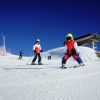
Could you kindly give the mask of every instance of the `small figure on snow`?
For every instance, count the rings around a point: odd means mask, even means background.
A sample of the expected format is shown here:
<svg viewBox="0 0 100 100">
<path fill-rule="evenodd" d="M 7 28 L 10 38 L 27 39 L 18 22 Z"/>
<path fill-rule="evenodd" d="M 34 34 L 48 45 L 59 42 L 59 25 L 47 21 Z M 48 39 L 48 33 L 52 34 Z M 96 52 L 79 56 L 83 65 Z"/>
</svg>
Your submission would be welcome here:
<svg viewBox="0 0 100 100">
<path fill-rule="evenodd" d="M 48 56 L 48 60 L 51 60 L 51 56 Z"/>
<path fill-rule="evenodd" d="M 62 60 L 62 64 L 61 68 L 67 68 L 65 67 L 66 61 L 67 61 L 69 57 L 73 56 L 73 58 L 80 64 L 78 65 L 84 66 L 83 62 L 79 55 L 80 55 L 80 53 L 77 43 L 74 39 L 72 34 L 70 33 L 69 32 L 66 36 L 66 40 L 67 39 L 64 43 L 65 46 L 67 51 Z"/>
<path fill-rule="evenodd" d="M 42 52 L 41 48 L 40 41 L 38 38 L 33 46 L 34 56 L 34 57 L 31 64 L 34 65 L 36 65 L 35 61 L 36 61 L 38 55 L 38 65 L 42 65 L 41 61 L 41 57 L 40 53 Z"/>
<path fill-rule="evenodd" d="M 23 50 L 21 50 L 19 54 L 19 59 L 22 59 L 23 54 Z"/>
</svg>

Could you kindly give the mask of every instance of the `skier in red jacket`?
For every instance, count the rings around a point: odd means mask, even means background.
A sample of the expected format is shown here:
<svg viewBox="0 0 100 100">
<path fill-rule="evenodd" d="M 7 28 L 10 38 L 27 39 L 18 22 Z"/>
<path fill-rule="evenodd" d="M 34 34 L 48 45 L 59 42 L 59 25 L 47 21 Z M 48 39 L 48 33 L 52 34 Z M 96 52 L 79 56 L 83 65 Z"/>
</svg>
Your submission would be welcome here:
<svg viewBox="0 0 100 100">
<path fill-rule="evenodd" d="M 73 39 L 73 35 L 70 33 L 69 32 L 66 36 L 67 41 L 65 42 L 64 43 L 65 46 L 67 51 L 62 60 L 62 64 L 61 68 L 65 68 L 66 61 L 67 61 L 69 57 L 73 56 L 73 57 L 79 64 L 79 65 L 83 66 L 84 65 L 82 60 L 79 55 L 80 55 L 79 49 L 77 44 L 75 40 Z"/>
</svg>

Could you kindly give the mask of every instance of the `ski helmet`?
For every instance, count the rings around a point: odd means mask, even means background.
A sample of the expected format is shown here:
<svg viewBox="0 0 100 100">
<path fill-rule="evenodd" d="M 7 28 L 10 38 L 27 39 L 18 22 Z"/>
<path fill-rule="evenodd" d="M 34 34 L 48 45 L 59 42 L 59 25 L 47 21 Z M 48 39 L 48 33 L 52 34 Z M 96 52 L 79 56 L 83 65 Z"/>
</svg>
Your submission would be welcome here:
<svg viewBox="0 0 100 100">
<path fill-rule="evenodd" d="M 72 33 L 68 33 L 66 36 L 67 39 L 69 40 L 73 40 L 73 37 Z"/>
<path fill-rule="evenodd" d="M 38 42 L 40 42 L 40 39 L 35 40 Z"/>
</svg>

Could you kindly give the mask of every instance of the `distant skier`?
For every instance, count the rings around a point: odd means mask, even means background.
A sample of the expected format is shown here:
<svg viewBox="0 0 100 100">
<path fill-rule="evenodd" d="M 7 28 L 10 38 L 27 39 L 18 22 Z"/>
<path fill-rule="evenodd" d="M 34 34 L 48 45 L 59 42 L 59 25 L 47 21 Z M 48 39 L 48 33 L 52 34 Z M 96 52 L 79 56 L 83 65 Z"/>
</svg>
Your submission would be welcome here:
<svg viewBox="0 0 100 100">
<path fill-rule="evenodd" d="M 19 59 L 22 59 L 23 54 L 23 50 L 21 50 L 19 54 Z"/>
<path fill-rule="evenodd" d="M 41 57 L 40 53 L 42 52 L 41 48 L 40 41 L 41 40 L 37 39 L 33 47 L 34 55 L 34 57 L 31 64 L 34 65 L 36 65 L 35 61 L 36 61 L 38 55 L 38 65 L 42 65 L 41 61 Z"/>
<path fill-rule="evenodd" d="M 66 36 L 66 40 L 67 39 L 64 43 L 65 46 L 67 51 L 62 60 L 62 64 L 61 68 L 65 68 L 66 61 L 67 61 L 69 57 L 73 56 L 73 58 L 80 64 L 78 65 L 84 66 L 82 59 L 79 57 L 80 53 L 78 46 L 75 40 L 74 39 L 72 34 L 70 33 L 69 32 Z"/>
<path fill-rule="evenodd" d="M 48 60 L 51 60 L 51 56 L 48 56 Z"/>
</svg>

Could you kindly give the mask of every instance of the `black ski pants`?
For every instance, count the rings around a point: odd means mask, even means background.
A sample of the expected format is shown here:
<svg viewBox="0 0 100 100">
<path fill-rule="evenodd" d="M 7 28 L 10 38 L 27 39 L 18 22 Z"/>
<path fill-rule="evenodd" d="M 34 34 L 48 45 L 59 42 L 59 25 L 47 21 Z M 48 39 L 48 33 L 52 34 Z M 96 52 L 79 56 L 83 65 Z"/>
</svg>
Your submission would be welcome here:
<svg viewBox="0 0 100 100">
<path fill-rule="evenodd" d="M 35 55 L 32 62 L 35 62 L 38 56 L 38 63 L 41 62 L 41 57 L 40 53 L 36 53 L 33 55 Z"/>
</svg>

